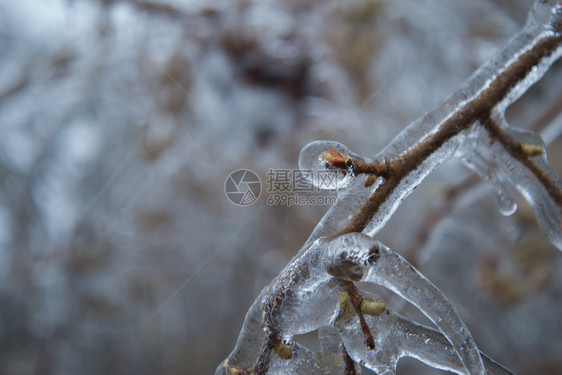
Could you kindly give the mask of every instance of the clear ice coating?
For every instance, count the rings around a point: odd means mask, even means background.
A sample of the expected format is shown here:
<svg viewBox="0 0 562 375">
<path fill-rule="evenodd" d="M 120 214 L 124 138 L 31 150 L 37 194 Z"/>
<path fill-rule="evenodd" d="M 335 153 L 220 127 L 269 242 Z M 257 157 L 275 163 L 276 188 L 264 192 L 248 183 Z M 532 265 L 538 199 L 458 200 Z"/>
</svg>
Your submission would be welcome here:
<svg viewBox="0 0 562 375">
<path fill-rule="evenodd" d="M 349 158 L 357 160 L 361 159 L 357 155 L 352 153 L 347 147 L 338 142 L 325 140 L 311 142 L 304 146 L 300 153 L 298 163 L 300 169 L 311 184 L 321 189 L 337 190 L 348 186 L 353 177 L 352 173 L 350 168 L 344 169 L 331 167 L 329 162 L 335 158 L 345 159 Z"/>
<path fill-rule="evenodd" d="M 414 305 L 434 323 L 451 343 L 470 374 L 480 374 L 485 371 L 476 345 L 468 329 L 446 298 L 437 288 L 402 257 L 381 243 L 357 232 L 343 235 L 330 242 L 327 246 L 326 254 L 330 263 L 337 265 L 338 272 L 337 276 L 344 277 L 348 274 L 342 271 L 351 266 L 350 272 L 359 272 L 354 269 L 355 265 L 369 265 L 362 268 L 360 280 L 381 285 L 393 291 Z"/>
<path fill-rule="evenodd" d="M 264 373 L 273 374 L 348 374 L 350 365 L 358 372 L 357 362 L 379 373 L 394 374 L 399 359 L 404 356 L 411 356 L 437 368 L 469 374 L 481 374 L 494 368 L 494 374 L 510 374 L 507 370 L 481 354 L 465 325 L 440 291 L 400 256 L 376 240 L 359 233 L 349 233 L 330 239 L 319 239 L 301 255 L 295 257 L 270 285 L 265 288 L 249 310 L 235 348 L 225 361 L 217 367 L 215 375 Z M 413 303 L 437 325 L 441 333 L 419 325 L 393 313 L 381 298 L 356 289 L 367 330 L 373 339 L 374 346 L 369 347 L 350 294 L 349 284 L 341 280 L 374 282 L 382 284 Z M 317 354 L 296 342 L 293 336 L 318 329 L 321 350 Z M 276 340 L 269 346 L 264 339 L 275 332 Z M 348 354 L 355 364 L 345 360 Z M 299 272 L 306 265 L 306 272 Z M 259 367 L 266 363 L 268 368 Z"/>
<path fill-rule="evenodd" d="M 458 135 L 453 137 L 449 140 L 441 147 L 424 160 L 419 166 L 402 179 L 398 186 L 394 189 L 389 198 L 384 201 L 378 211 L 370 221 L 363 232 L 370 236 L 374 236 L 388 221 L 392 215 L 403 201 L 410 195 L 433 170 L 452 158 L 457 152 L 465 137 L 465 132 L 462 132 Z"/>
<path fill-rule="evenodd" d="M 322 189 L 338 189 L 338 200 L 325 216 L 298 253 L 273 281 L 261 292 L 249 311 L 234 350 L 216 370 L 216 375 L 271 374 L 338 374 L 359 372 L 358 362 L 380 374 L 395 374 L 398 360 L 404 356 L 414 357 L 433 367 L 463 374 L 506 374 L 510 372 L 480 353 L 469 331 L 445 296 L 428 280 L 399 255 L 372 238 L 384 225 L 400 204 L 435 167 L 454 157 L 462 157 L 464 161 L 492 184 L 502 213 L 511 214 L 517 209 L 512 190 L 518 190 L 530 202 L 541 228 L 553 244 L 562 250 L 562 180 L 548 164 L 544 144 L 535 133 L 512 129 L 504 119 L 504 110 L 541 77 L 561 54 L 562 6 L 561 1 L 544 0 L 536 2 L 525 27 L 505 48 L 473 74 L 469 80 L 435 109 L 411 124 L 376 156 L 375 160 L 400 160 L 417 147 L 425 145 L 451 119 L 462 119 L 466 109 L 484 95 L 505 82 L 505 74 L 518 67 L 519 60 L 542 56 L 530 69 L 524 70 L 524 77 L 506 87 L 491 105 L 489 115 L 499 126 L 503 139 L 494 136 L 478 119 L 446 139 L 404 174 L 379 206 L 362 233 L 349 233 L 334 237 L 334 233 L 344 228 L 356 210 L 385 185 L 385 178 L 379 178 L 375 184 L 365 187 L 365 175 L 354 175 L 349 167 L 349 158 L 365 163 L 340 143 L 329 141 L 314 141 L 304 147 L 298 160 L 301 171 L 311 171 L 310 183 Z M 380 284 L 413 304 L 435 324 L 439 332 L 394 314 L 378 297 L 356 289 L 356 281 Z M 293 336 L 318 330 L 322 350 L 317 354 L 297 343 Z M 554 44 L 549 53 L 541 54 L 532 49 Z"/>
<path fill-rule="evenodd" d="M 515 65 L 520 57 L 533 48 L 554 38 L 562 39 L 562 7 L 559 1 L 541 1 L 536 2 L 525 27 L 507 46 L 475 72 L 459 89 L 444 100 L 434 109 L 412 123 L 396 136 L 374 159 L 379 160 L 396 160 L 422 143 L 429 136 L 436 133 L 445 122 L 474 102 L 484 92 L 490 88 L 497 78 Z M 474 131 L 480 131 L 477 125 L 452 137 L 428 157 L 414 170 L 409 173 L 382 204 L 363 232 L 373 237 L 384 226 L 400 204 L 423 180 L 435 168 L 456 156 L 470 157 L 470 147 L 461 147 Z M 350 181 L 339 195 L 343 198 L 333 206 L 312 234 L 309 241 L 337 230 L 344 226 L 346 221 L 361 204 L 357 199 L 351 201 L 346 197 L 369 197 L 371 193 L 366 194 L 366 190 L 360 181 Z M 543 76 L 549 68 L 562 54 L 562 47 L 558 41 L 558 46 L 546 55 L 515 84 L 510 86 L 502 99 L 491 110 L 494 117 L 503 117 L 504 110 L 522 95 L 526 90 Z M 547 207 L 544 203 L 549 199 L 535 199 L 529 196 L 529 191 L 541 191 L 541 188 L 532 189 L 530 183 L 514 185 L 533 205 L 535 213 L 544 219 L 539 218 L 541 228 L 552 243 L 560 249 L 560 216 L 554 211 L 559 211 L 560 205 Z M 512 191 L 514 186 L 509 180 L 506 173 L 491 173 L 490 177 L 502 214 L 507 215 L 512 214 L 517 208 Z M 537 156 L 537 163 L 549 176 L 556 175 L 546 161 L 542 161 Z"/>
<path fill-rule="evenodd" d="M 499 209 L 501 214 L 505 216 L 509 216 L 515 213 L 517 209 L 517 204 L 515 200 L 511 194 L 506 191 L 508 191 L 508 187 L 502 184 L 501 187 L 495 190 L 496 199 L 498 203 Z"/>
<path fill-rule="evenodd" d="M 396 365 L 400 358 L 405 357 L 415 358 L 428 365 L 435 368 L 460 374 L 467 374 L 466 370 L 447 338 L 437 331 L 414 322 L 387 309 L 384 313 L 378 316 L 370 315 L 364 315 L 367 324 L 375 336 L 375 350 L 369 350 L 362 342 L 362 334 L 357 328 L 360 323 L 357 315 L 344 315 L 334 322 L 340 333 L 342 339 L 351 357 L 378 374 L 386 372 L 392 374 L 396 373 Z M 487 375 L 511 374 L 511 372 L 482 353 L 480 353 Z M 368 292 L 362 292 L 363 298 L 368 302 L 383 302 L 380 297 Z"/>
<path fill-rule="evenodd" d="M 513 186 L 509 181 L 507 176 L 499 165 L 495 159 L 490 159 L 490 155 L 488 155 L 488 148 L 481 143 L 481 139 L 483 135 L 484 129 L 479 128 L 472 131 L 470 135 L 463 145 L 464 152 L 462 158 L 466 165 L 479 175 L 482 178 L 490 183 L 495 194 L 501 215 L 510 216 L 517 210 L 517 204 L 514 197 Z"/>
<path fill-rule="evenodd" d="M 537 134 L 529 131 L 515 129 L 508 125 L 502 116 L 495 118 L 503 131 L 511 137 L 521 143 L 522 147 L 532 150 L 543 150 L 526 162 L 517 160 L 498 142 L 491 143 L 490 135 L 483 131 L 479 138 L 479 146 L 476 146 L 487 160 L 494 160 L 501 170 L 497 174 L 505 176 L 511 186 L 515 187 L 525 198 L 530 203 L 540 228 L 547 237 L 558 249 L 562 250 L 562 205 L 561 201 L 562 179 L 548 164 L 545 144 Z"/>
</svg>

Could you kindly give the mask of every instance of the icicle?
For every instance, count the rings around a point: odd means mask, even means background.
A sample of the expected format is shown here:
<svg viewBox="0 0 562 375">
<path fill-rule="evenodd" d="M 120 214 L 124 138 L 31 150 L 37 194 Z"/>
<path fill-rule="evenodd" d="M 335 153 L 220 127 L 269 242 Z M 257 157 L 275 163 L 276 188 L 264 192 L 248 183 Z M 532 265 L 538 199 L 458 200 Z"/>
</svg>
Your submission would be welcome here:
<svg viewBox="0 0 562 375">
<path fill-rule="evenodd" d="M 505 189 L 501 189 L 495 190 L 496 199 L 498 203 L 499 207 L 500 213 L 505 216 L 509 216 L 516 212 L 517 208 L 517 204 L 515 200 L 511 195 L 507 194 Z"/>
<path fill-rule="evenodd" d="M 529 153 L 529 158 L 535 167 L 533 172 L 529 167 L 514 159 L 501 145 L 496 143 L 492 147 L 493 156 L 509 177 L 511 181 L 531 205 L 541 229 L 547 237 L 558 249 L 562 250 L 562 179 L 548 164 L 545 144 L 539 136 L 532 132 L 515 129 L 509 126 L 503 117 L 497 119 L 505 132 L 521 143 L 524 152 Z"/>
<path fill-rule="evenodd" d="M 540 227 L 547 237 L 558 249 L 562 250 L 562 179 L 548 164 L 546 152 L 546 146 L 542 140 L 536 133 L 524 130 L 515 129 L 508 124 L 502 114 L 495 114 L 493 119 L 504 134 L 508 137 L 513 147 L 519 147 L 524 155 L 524 159 L 514 157 L 498 139 L 494 139 L 480 124 L 471 144 L 472 149 L 467 147 L 464 159 L 476 171 L 481 174 L 488 175 L 499 190 L 508 191 L 514 187 L 523 195 L 532 207 Z"/>
<path fill-rule="evenodd" d="M 477 129 L 473 130 L 463 146 L 462 159 L 466 165 L 479 175 L 483 179 L 489 181 L 496 198 L 501 214 L 505 216 L 511 216 L 517 209 L 517 204 L 513 192 L 513 188 L 507 176 L 497 164 L 495 160 L 489 155 L 489 145 L 481 140 L 488 137 L 482 135 L 486 131 L 480 127 L 482 126 L 477 124 Z"/>
</svg>

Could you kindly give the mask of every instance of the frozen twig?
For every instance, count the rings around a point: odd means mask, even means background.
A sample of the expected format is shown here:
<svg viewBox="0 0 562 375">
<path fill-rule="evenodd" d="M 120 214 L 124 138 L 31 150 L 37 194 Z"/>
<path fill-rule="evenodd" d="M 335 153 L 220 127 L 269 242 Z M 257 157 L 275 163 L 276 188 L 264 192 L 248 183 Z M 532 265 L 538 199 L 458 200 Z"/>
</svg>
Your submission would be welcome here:
<svg viewBox="0 0 562 375">
<path fill-rule="evenodd" d="M 513 186 L 530 201 L 542 229 L 553 244 L 562 250 L 562 182 L 547 163 L 544 144 L 536 134 L 512 129 L 504 119 L 505 110 L 548 70 L 550 66 L 562 53 L 562 3 L 558 1 L 536 1 L 525 28 L 507 46 L 481 68 L 457 91 L 433 110 L 409 126 L 372 159 L 358 157 L 336 141 L 315 141 L 304 147 L 299 158 L 300 169 L 330 171 L 332 180 L 310 180 L 319 188 L 338 189 L 338 201 L 325 216 L 300 251 L 272 282 L 261 293 L 249 311 L 234 351 L 217 369 L 216 374 L 340 373 L 353 375 L 358 371 L 354 362 L 360 363 L 382 374 L 393 374 L 399 358 L 405 355 L 413 356 L 435 367 L 468 374 L 510 373 L 480 353 L 468 329 L 443 294 L 402 257 L 372 238 L 386 223 L 399 205 L 435 167 L 454 157 L 460 157 L 480 174 L 493 182 L 504 212 L 512 212 L 516 207 L 510 195 Z M 444 336 L 398 318 L 378 319 L 387 309 L 385 303 L 367 296 L 354 285 L 358 280 L 385 286 L 412 303 L 434 323 Z M 293 336 L 325 328 L 336 327 L 345 346 L 339 344 L 332 332 L 325 341 L 333 347 L 332 357 L 311 353 L 294 342 Z"/>
</svg>

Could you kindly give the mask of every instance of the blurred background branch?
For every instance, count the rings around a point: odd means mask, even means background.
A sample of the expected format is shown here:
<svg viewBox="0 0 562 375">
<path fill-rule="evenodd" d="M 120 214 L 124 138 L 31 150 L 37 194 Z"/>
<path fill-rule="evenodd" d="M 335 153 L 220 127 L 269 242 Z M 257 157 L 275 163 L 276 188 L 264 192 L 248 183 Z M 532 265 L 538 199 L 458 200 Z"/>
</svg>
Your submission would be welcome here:
<svg viewBox="0 0 562 375">
<path fill-rule="evenodd" d="M 294 255 L 328 207 L 319 205 L 269 206 L 264 184 L 269 168 L 296 169 L 299 150 L 312 139 L 337 139 L 362 155 L 382 148 L 402 128 L 451 91 L 520 29 L 532 1 L 479 0 L 474 2 L 422 1 L 259 1 L 33 1 L 0 4 L 0 272 L 0 372 L 7 374 L 209 374 L 232 348 L 246 312 L 257 293 Z M 562 293 L 562 261 L 537 228 L 532 213 L 522 200 L 514 217 L 501 217 L 486 183 L 459 189 L 454 185 L 471 173 L 454 162 L 439 169 L 404 203 L 378 238 L 399 250 L 451 299 L 480 345 L 480 349 L 519 374 L 561 373 Z M 560 174 L 562 168 L 560 100 L 561 64 L 557 63 L 548 74 L 507 112 L 511 125 L 548 130 L 549 161 Z M 262 180 L 262 196 L 249 207 L 234 207 L 224 194 L 224 180 L 238 168 L 252 169 Z M 395 310 L 423 322 L 414 308 L 377 289 Z M 432 373 L 436 371 L 411 360 L 400 362 L 398 373 Z M 316 337 L 301 337 L 313 349 Z"/>
</svg>

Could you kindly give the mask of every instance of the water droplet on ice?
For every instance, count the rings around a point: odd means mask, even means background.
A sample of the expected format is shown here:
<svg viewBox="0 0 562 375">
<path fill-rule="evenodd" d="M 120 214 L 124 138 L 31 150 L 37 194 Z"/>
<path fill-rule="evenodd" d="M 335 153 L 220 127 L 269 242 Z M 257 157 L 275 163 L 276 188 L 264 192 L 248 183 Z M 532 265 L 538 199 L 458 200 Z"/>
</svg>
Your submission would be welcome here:
<svg viewBox="0 0 562 375">
<path fill-rule="evenodd" d="M 499 207 L 500 213 L 505 216 L 510 216 L 516 212 L 518 206 L 514 198 L 503 190 L 499 189 L 494 189 L 496 197 Z"/>
</svg>

